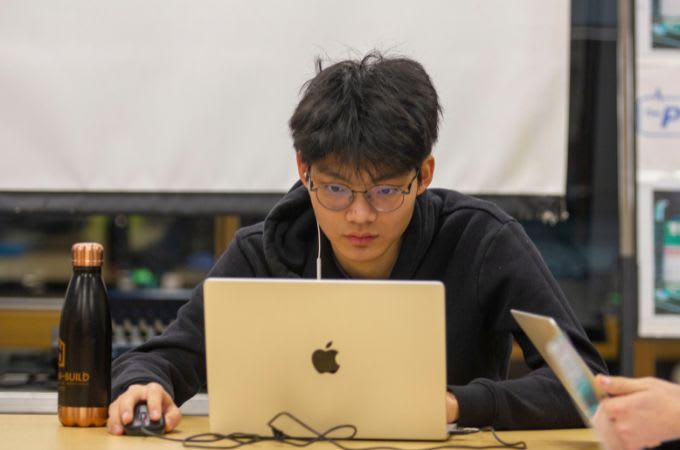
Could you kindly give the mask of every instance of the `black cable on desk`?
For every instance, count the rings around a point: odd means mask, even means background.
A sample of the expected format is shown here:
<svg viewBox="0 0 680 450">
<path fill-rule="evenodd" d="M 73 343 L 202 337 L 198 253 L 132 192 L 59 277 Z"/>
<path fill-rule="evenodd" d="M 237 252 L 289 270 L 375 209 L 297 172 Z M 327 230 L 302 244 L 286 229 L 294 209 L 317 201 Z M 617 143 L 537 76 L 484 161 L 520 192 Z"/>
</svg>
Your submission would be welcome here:
<svg viewBox="0 0 680 450">
<path fill-rule="evenodd" d="M 342 450 L 406 450 L 400 447 L 383 445 L 361 447 L 347 446 L 337 440 L 351 440 L 357 435 L 357 429 L 354 425 L 346 424 L 335 426 L 323 432 L 319 432 L 288 412 L 281 412 L 274 416 L 267 424 L 272 431 L 272 436 L 265 436 L 243 433 L 233 433 L 226 435 L 218 433 L 203 433 L 189 436 L 185 438 L 172 438 L 167 436 L 155 434 L 145 429 L 141 430 L 146 434 L 157 438 L 182 443 L 185 448 L 219 449 L 232 450 L 263 441 L 274 441 L 299 448 L 306 447 L 317 442 L 327 442 Z M 500 438 L 491 426 L 477 431 L 490 431 L 499 445 L 444 444 L 407 450 L 470 449 L 527 449 L 525 441 L 507 442 Z M 293 438 L 274 425 L 281 417 L 287 417 L 315 436 L 311 438 Z M 346 429 L 349 435 L 342 437 L 328 437 L 333 433 Z M 210 445 L 222 441 L 231 441 L 233 444 L 221 445 Z"/>
</svg>

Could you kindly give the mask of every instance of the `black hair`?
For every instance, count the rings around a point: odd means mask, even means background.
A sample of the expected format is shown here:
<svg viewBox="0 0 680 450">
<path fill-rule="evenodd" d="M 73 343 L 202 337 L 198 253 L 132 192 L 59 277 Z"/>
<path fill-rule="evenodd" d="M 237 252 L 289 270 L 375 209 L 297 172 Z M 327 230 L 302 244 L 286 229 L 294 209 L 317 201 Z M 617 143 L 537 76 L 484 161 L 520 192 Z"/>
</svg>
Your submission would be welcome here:
<svg viewBox="0 0 680 450">
<path fill-rule="evenodd" d="M 317 58 L 317 75 L 303 86 L 303 96 L 289 122 L 295 149 L 300 153 L 302 161 L 310 165 L 332 155 L 334 160 L 357 171 L 364 170 L 372 177 L 401 174 L 419 167 L 430 153 L 438 135 L 438 124 L 441 111 L 437 93 L 428 74 L 420 63 L 404 57 L 387 57 L 372 51 L 361 60 L 345 60 L 323 68 L 321 60 Z"/>
</svg>

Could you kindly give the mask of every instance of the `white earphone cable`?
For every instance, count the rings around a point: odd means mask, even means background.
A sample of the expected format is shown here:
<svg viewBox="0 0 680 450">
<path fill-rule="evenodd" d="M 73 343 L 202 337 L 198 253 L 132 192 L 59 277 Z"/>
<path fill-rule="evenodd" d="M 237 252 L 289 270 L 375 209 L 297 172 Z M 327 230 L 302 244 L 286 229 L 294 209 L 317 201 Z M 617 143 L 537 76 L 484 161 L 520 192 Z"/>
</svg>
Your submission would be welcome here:
<svg viewBox="0 0 680 450">
<path fill-rule="evenodd" d="M 316 226 L 317 225 L 318 248 L 318 253 L 316 261 L 316 270 L 317 280 L 321 280 L 321 239 L 320 228 L 317 220 Z"/>
</svg>

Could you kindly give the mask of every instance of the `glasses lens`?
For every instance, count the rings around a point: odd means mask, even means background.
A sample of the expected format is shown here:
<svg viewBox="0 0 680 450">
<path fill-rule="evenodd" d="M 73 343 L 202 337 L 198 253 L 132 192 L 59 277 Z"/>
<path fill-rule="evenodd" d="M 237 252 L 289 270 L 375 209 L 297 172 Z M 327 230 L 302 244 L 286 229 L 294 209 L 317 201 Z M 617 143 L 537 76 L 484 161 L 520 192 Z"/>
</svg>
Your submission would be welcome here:
<svg viewBox="0 0 680 450">
<path fill-rule="evenodd" d="M 322 205 L 327 208 L 333 210 L 341 210 L 346 208 L 351 204 L 353 195 L 352 191 L 345 186 L 337 184 L 320 184 L 317 190 L 317 198 Z"/>
<path fill-rule="evenodd" d="M 369 190 L 366 196 L 370 204 L 378 211 L 387 212 L 394 210 L 400 207 L 404 199 L 404 193 L 397 187 L 384 185 L 386 186 L 376 186 Z"/>
</svg>

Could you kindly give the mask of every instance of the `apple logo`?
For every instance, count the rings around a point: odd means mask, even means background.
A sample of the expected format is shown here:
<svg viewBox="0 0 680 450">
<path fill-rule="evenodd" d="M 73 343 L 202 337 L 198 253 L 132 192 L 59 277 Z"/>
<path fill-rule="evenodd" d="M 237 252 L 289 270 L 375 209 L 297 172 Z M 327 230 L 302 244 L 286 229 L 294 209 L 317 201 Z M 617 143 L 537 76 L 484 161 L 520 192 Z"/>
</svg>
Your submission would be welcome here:
<svg viewBox="0 0 680 450">
<path fill-rule="evenodd" d="M 317 372 L 335 374 L 340 368 L 335 359 L 339 351 L 330 348 L 332 345 L 332 341 L 329 341 L 325 348 L 328 350 L 319 349 L 313 352 L 312 357 L 312 362 Z"/>
</svg>

